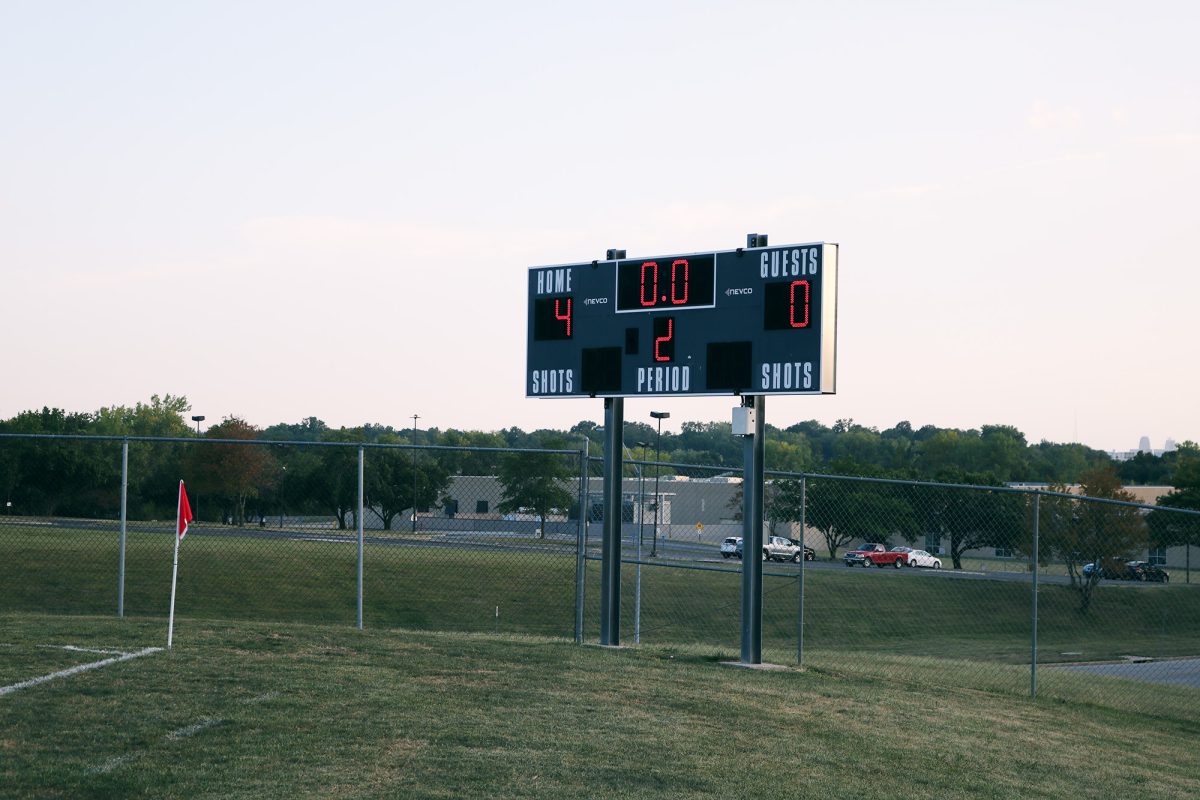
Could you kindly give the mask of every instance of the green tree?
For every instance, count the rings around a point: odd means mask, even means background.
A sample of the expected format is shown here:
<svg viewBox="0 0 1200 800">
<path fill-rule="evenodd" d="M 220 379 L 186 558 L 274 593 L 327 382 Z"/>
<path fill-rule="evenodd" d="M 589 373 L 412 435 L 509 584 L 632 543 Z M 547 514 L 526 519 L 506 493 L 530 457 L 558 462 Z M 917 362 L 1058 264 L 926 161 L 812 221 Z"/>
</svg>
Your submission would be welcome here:
<svg viewBox="0 0 1200 800">
<path fill-rule="evenodd" d="M 962 569 L 962 555 L 968 551 L 985 547 L 1012 548 L 1018 546 L 1023 521 L 1021 497 L 1015 494 L 991 492 L 982 489 L 931 486 L 927 487 L 912 487 L 913 503 L 917 509 L 922 529 L 941 541 L 947 541 L 954 569 Z M 954 469 L 946 469 L 937 477 L 940 482 L 976 486 L 1001 485 L 992 475 L 964 472 Z"/>
<path fill-rule="evenodd" d="M 872 541 L 887 543 L 894 537 L 898 536 L 909 542 L 914 541 L 920 531 L 917 518 L 911 505 L 900 487 L 887 484 L 829 479 L 814 477 L 808 480 L 807 496 L 806 525 L 815 528 L 822 534 L 831 559 L 836 557 L 836 550 L 856 540 Z"/>
<path fill-rule="evenodd" d="M 177 442 L 135 442 L 129 444 L 128 502 L 130 516 L 159 517 L 174 514 L 177 497 L 177 484 L 183 473 L 183 454 L 188 445 Z M 182 438 L 191 438 L 195 435 L 184 416 L 192 409 L 185 397 L 151 395 L 149 403 L 138 403 L 132 408 L 121 406 L 101 408 L 95 415 L 93 430 L 96 434 Z"/>
<path fill-rule="evenodd" d="M 503 513 L 526 511 L 536 514 L 541 520 L 539 538 L 545 537 L 547 515 L 554 513 L 564 513 L 570 509 L 575 499 L 569 487 L 575 476 L 575 461 L 564 455 L 552 453 L 512 453 L 501 457 L 498 475 L 502 488 L 502 496 L 499 510 Z M 548 439 L 543 441 L 546 449 L 566 449 L 563 440 Z"/>
<path fill-rule="evenodd" d="M 404 510 L 434 507 L 450 483 L 449 473 L 439 460 L 417 451 L 394 448 L 372 448 L 365 455 L 365 491 L 367 504 L 381 518 L 385 530 L 391 530 L 394 518 Z M 381 444 L 395 443 L 396 436 L 385 436 L 380 439 Z"/>
<path fill-rule="evenodd" d="M 120 448 L 112 443 L 71 440 L 40 439 L 7 441 L 3 447 L 9 454 L 5 459 L 10 496 L 3 500 L 13 502 L 13 512 L 26 515 L 115 516 L 119 506 Z M 70 412 L 55 408 L 44 408 L 39 411 L 25 411 L 3 424 L 0 431 L 11 433 L 44 434 L 86 434 L 93 433 L 94 415 Z"/>
<path fill-rule="evenodd" d="M 319 469 L 306 473 L 305 489 L 309 496 L 315 498 L 321 507 L 334 514 L 340 531 L 348 528 L 348 518 L 356 523 L 358 485 L 357 468 L 357 449 L 351 446 L 328 446 L 320 448 Z M 349 445 L 363 442 L 364 438 L 362 428 L 340 428 L 324 432 L 321 436 L 321 441 Z"/>
<path fill-rule="evenodd" d="M 247 501 L 258 496 L 261 491 L 274 485 L 279 477 L 279 465 L 273 454 L 265 446 L 223 442 L 194 445 L 187 459 L 188 470 L 192 476 L 191 481 L 199 493 L 221 504 L 222 517 L 230 519 L 234 525 L 245 525 Z M 250 441 L 258 439 L 260 430 L 239 418 L 231 416 L 208 429 L 205 438 Z"/>
<path fill-rule="evenodd" d="M 782 523 L 799 522 L 803 500 L 801 479 L 783 478 L 781 479 L 767 479 L 764 483 L 764 518 L 770 535 L 778 535 L 778 526 Z M 743 486 L 739 485 L 725 505 L 731 512 L 731 518 L 736 521 L 744 521 L 744 495 Z"/>
<path fill-rule="evenodd" d="M 1110 465 L 1085 472 L 1079 485 L 1084 498 L 1042 497 L 1040 502 L 1039 535 L 1042 552 L 1039 556 L 1047 555 L 1061 560 L 1067 567 L 1071 587 L 1079 596 L 1081 613 L 1089 610 L 1095 589 L 1101 578 L 1101 566 L 1130 558 L 1146 546 L 1148 539 L 1147 524 L 1139 508 L 1089 501 L 1088 497 L 1130 502 L 1136 501 L 1133 495 L 1123 489 L 1114 467 Z M 1085 575 L 1083 567 L 1087 561 L 1097 566 Z M 1065 487 L 1054 486 L 1052 491 L 1063 492 Z"/>
<path fill-rule="evenodd" d="M 1190 442 L 1186 442 L 1176 451 L 1174 471 L 1172 479 L 1175 489 L 1158 500 L 1158 505 L 1162 507 L 1200 511 L 1200 447 Z M 1147 516 L 1151 543 L 1158 547 L 1183 546 L 1189 547 L 1200 544 L 1200 514 L 1195 515 L 1156 509 Z"/>
<path fill-rule="evenodd" d="M 449 429 L 438 434 L 434 443 L 440 446 L 463 448 L 488 448 L 488 450 L 468 449 L 439 452 L 438 457 L 451 475 L 492 475 L 496 473 L 501 454 L 498 450 L 506 447 L 504 438 L 498 434 L 475 431 L 462 431 L 454 429 Z"/>
</svg>

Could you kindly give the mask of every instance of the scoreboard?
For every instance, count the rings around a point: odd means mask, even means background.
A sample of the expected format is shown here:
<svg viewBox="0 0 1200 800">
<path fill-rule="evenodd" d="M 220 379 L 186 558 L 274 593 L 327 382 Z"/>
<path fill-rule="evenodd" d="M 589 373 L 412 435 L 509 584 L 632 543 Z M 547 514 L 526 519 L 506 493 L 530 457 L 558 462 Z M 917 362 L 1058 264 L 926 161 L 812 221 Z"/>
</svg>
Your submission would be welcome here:
<svg viewBox="0 0 1200 800">
<path fill-rule="evenodd" d="M 621 397 L 681 395 L 826 394 L 835 392 L 837 244 L 812 243 L 537 267 L 529 269 L 526 395 L 530 397 Z"/>
</svg>

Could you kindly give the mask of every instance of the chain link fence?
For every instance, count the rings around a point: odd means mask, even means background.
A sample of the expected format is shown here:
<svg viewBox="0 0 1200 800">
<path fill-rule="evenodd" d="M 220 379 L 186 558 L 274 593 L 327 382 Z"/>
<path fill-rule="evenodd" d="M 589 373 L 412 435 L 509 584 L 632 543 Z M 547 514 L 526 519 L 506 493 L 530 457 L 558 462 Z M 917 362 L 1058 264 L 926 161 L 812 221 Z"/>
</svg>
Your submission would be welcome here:
<svg viewBox="0 0 1200 800">
<path fill-rule="evenodd" d="M 0 449 L 0 612 L 167 616 L 176 484 L 184 477 L 197 520 L 181 547 L 177 612 L 181 620 L 239 618 L 599 639 L 602 461 L 573 450 L 504 450 L 386 445 L 3 435 Z M 1191 575 L 1191 546 L 1200 542 L 1200 513 L 1025 487 L 981 487 L 809 474 L 769 473 L 765 495 L 762 644 L 764 659 L 936 688 L 956 686 L 1114 704 L 1140 711 L 1200 707 L 1200 581 Z M 629 460 L 623 463 L 621 642 L 707 648 L 715 659 L 736 660 L 740 642 L 742 497 L 740 468 Z M 855 556 L 867 542 L 887 552 Z"/>
<path fill-rule="evenodd" d="M 84 614 L 163 615 L 168 606 L 177 486 L 183 475 L 196 519 L 181 546 L 177 608 L 179 617 L 240 618 L 471 631 L 499 631 L 573 636 L 581 458 L 579 451 L 515 451 L 343 443 L 269 443 L 257 441 L 157 440 L 0 436 L 0 610 Z"/>
</svg>

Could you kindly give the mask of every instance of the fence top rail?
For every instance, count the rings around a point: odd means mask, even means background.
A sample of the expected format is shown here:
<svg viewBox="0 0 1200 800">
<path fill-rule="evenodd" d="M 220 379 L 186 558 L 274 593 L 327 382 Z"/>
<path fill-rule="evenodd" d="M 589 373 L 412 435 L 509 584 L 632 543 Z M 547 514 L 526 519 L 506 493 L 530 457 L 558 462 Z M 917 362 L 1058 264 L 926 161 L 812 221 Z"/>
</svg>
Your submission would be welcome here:
<svg viewBox="0 0 1200 800">
<path fill-rule="evenodd" d="M 1025 494 L 1128 507 L 1150 510 L 1174 512 L 1192 515 L 1200 515 L 1200 510 L 1188 509 L 1085 495 L 1051 491 L 1037 487 L 1020 487 L 965 484 L 854 476 L 835 475 L 824 473 L 792 473 L 767 471 L 767 475 L 777 477 L 817 479 L 827 479 L 933 488 L 941 488 Z"/>
<path fill-rule="evenodd" d="M 583 449 L 561 449 L 428 445 L 420 445 L 396 443 L 309 441 L 261 439 L 225 439 L 198 437 L 164 437 L 129 435 L 48 434 L 42 433 L 0 433 L 0 439 L 32 439 L 133 442 L 207 444 L 268 445 L 312 447 L 335 447 L 453 451 L 536 454 L 560 454 L 579 457 Z"/>
</svg>

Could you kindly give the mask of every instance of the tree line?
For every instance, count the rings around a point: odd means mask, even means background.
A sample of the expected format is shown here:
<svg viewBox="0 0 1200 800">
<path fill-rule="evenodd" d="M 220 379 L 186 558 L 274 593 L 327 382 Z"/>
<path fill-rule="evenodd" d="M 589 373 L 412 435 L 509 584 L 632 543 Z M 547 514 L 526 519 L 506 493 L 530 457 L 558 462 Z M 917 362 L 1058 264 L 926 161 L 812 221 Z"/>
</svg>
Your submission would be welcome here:
<svg viewBox="0 0 1200 800">
<path fill-rule="evenodd" d="M 497 475 L 503 489 L 500 512 L 523 510 L 543 518 L 552 513 L 578 513 L 567 485 L 576 474 L 567 458 L 505 453 L 518 448 L 577 449 L 586 438 L 591 455 L 602 455 L 604 432 L 595 422 L 582 421 L 566 431 L 548 429 L 481 431 L 400 428 L 379 424 L 333 428 L 316 417 L 259 428 L 233 415 L 199 433 L 186 422 L 190 406 L 185 397 L 152 396 L 148 402 L 78 413 L 48 407 L 0 421 L 0 432 L 171 437 L 181 442 L 130 443 L 129 517 L 165 518 L 174 513 L 174 486 L 186 474 L 202 519 L 242 524 L 273 514 L 329 514 L 341 528 L 354 527 L 357 504 L 357 453 L 354 447 L 292 447 L 283 442 L 439 445 L 475 449 L 437 450 L 369 449 L 364 502 L 389 530 L 406 510 L 439 507 L 453 475 Z M 783 428 L 767 425 L 766 458 L 768 470 L 998 486 L 1017 480 L 1059 487 L 1075 484 L 1120 500 L 1123 484 L 1150 483 L 1176 486 L 1161 504 L 1200 509 L 1200 448 L 1189 442 L 1160 457 L 1145 453 L 1117 464 L 1104 453 L 1079 444 L 1029 443 L 1015 427 L 994 424 L 968 430 L 910 426 L 906 421 L 882 431 L 841 419 L 831 427 L 812 420 Z M 1027 513 L 1016 495 L 942 490 L 864 483 L 846 484 L 814 480 L 809 483 L 808 522 L 824 534 L 830 553 L 858 539 L 891 537 L 913 543 L 918 536 L 943 535 L 956 568 L 963 552 L 983 546 L 1020 547 L 1012 532 L 1029 528 L 1014 521 Z M 111 442 L 0 440 L 0 499 L 13 514 L 115 517 L 119 510 L 120 452 Z M 644 422 L 626 422 L 623 438 L 633 460 L 742 468 L 742 445 L 727 423 L 684 422 L 679 433 L 662 433 Z M 1157 546 L 1199 541 L 1191 517 L 1150 514 L 1140 535 L 1125 539 Z M 770 520 L 796 518 L 795 482 L 781 477 L 768 492 L 767 513 Z M 191 439 L 260 440 L 282 443 L 272 448 L 213 442 L 197 447 Z"/>
</svg>

